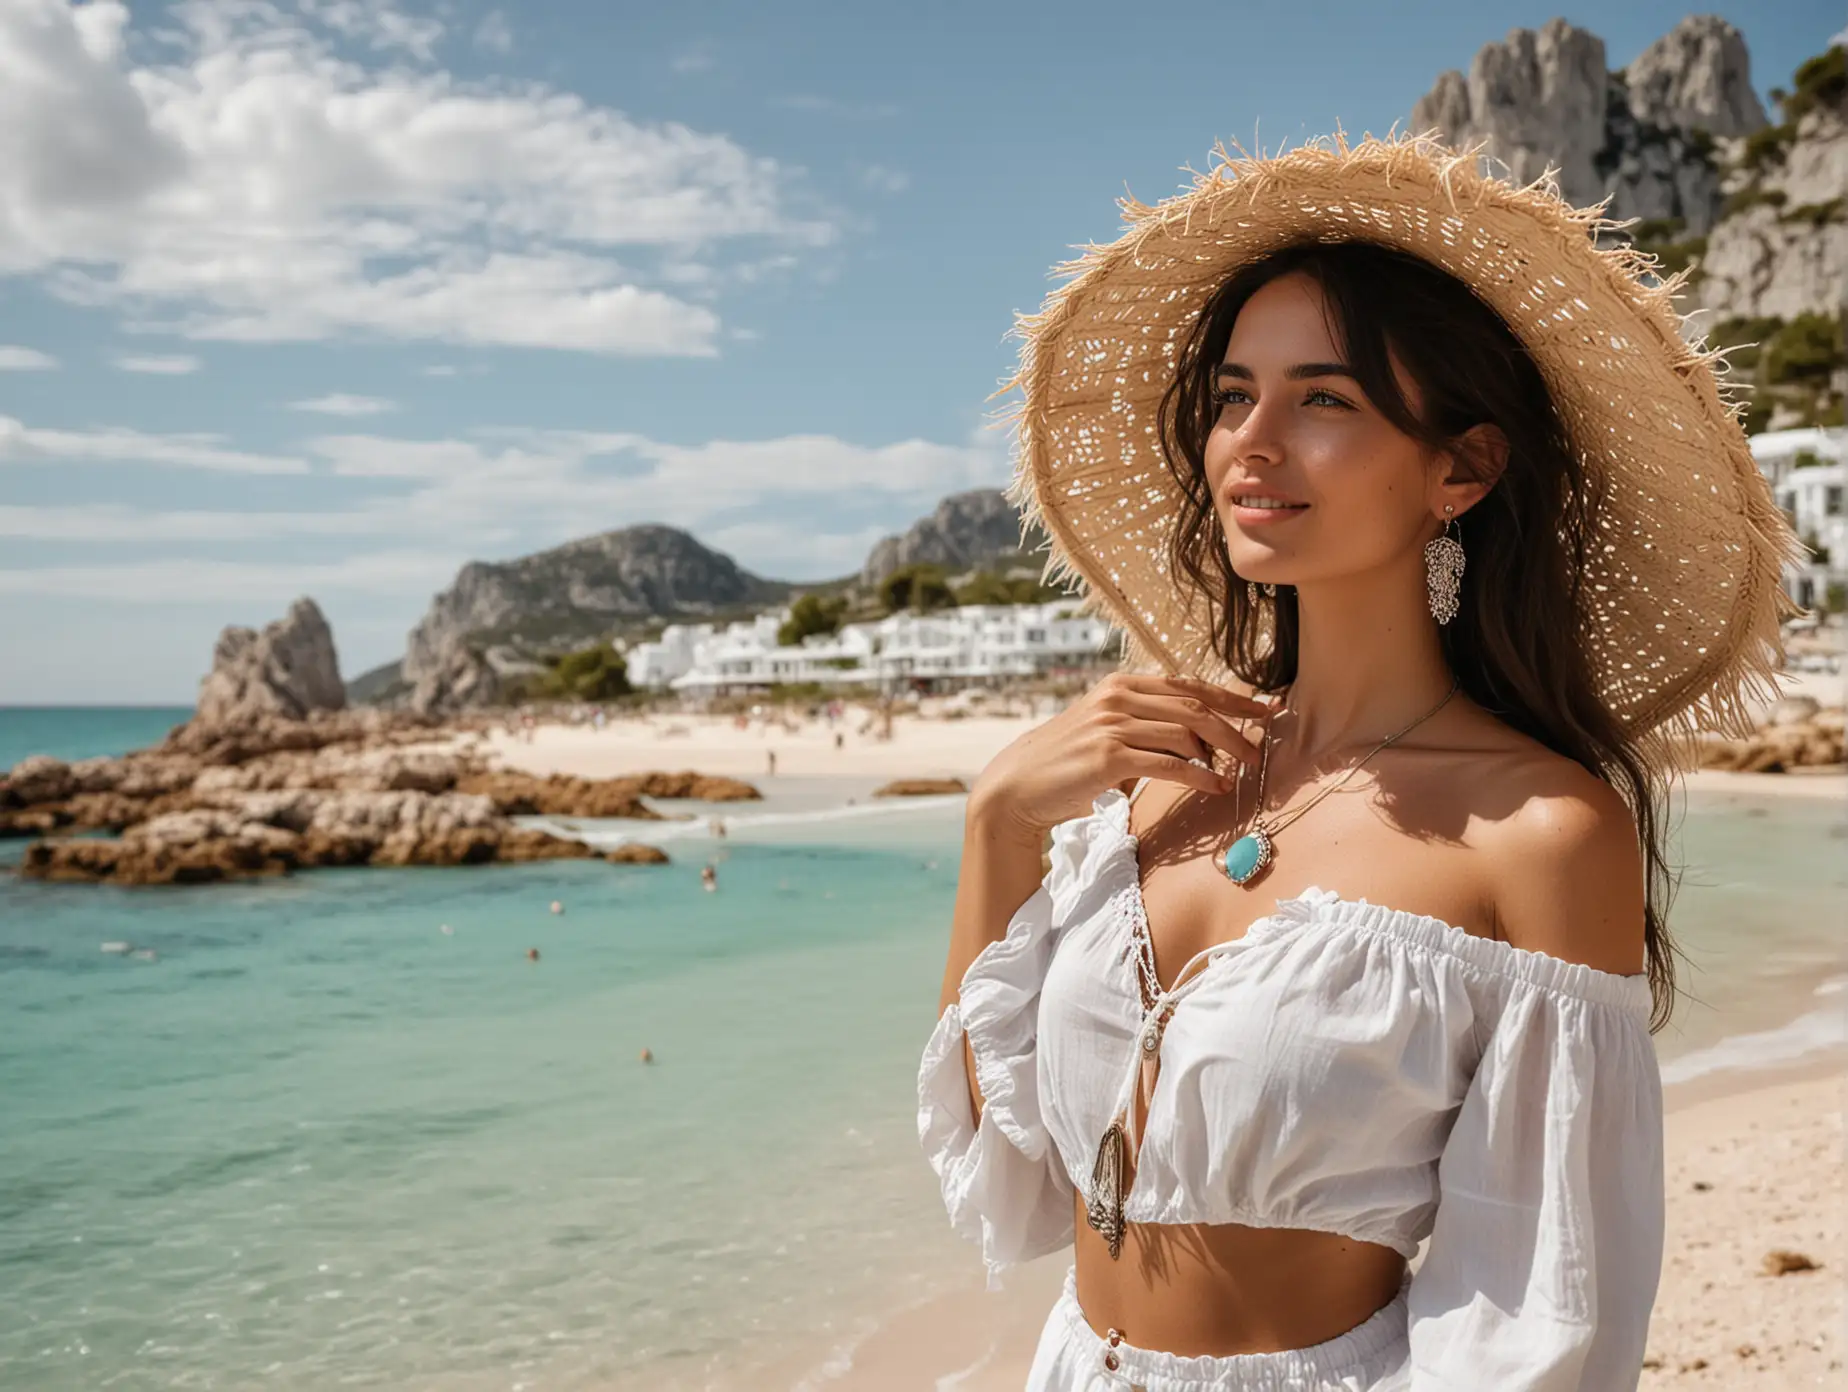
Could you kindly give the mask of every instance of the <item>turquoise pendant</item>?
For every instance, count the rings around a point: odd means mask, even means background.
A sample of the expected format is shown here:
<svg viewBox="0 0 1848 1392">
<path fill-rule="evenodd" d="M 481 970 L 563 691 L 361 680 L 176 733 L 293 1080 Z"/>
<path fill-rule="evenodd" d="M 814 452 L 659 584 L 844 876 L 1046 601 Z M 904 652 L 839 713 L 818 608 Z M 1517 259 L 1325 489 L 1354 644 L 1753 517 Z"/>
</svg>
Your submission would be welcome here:
<svg viewBox="0 0 1848 1392">
<path fill-rule="evenodd" d="M 1270 863 L 1272 856 L 1272 843 L 1267 833 L 1261 828 L 1256 828 L 1229 846 L 1223 857 L 1224 871 L 1229 879 L 1242 886 L 1256 878 Z"/>
</svg>

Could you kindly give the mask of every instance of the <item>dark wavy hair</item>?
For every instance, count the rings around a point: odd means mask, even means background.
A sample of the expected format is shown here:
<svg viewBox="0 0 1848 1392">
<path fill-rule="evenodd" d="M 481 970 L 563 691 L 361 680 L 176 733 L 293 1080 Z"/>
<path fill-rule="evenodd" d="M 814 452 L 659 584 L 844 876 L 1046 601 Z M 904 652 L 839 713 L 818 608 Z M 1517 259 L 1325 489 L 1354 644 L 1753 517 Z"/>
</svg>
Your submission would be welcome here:
<svg viewBox="0 0 1848 1392">
<path fill-rule="evenodd" d="M 1242 267 L 1211 295 L 1184 343 L 1159 412 L 1161 448 L 1183 499 L 1170 545 L 1171 574 L 1187 577 L 1210 602 L 1216 648 L 1231 671 L 1259 691 L 1276 692 L 1295 679 L 1300 622 L 1293 586 L 1277 585 L 1271 636 L 1230 562 L 1204 471 L 1205 446 L 1221 409 L 1213 399 L 1214 377 L 1241 309 L 1262 286 L 1294 272 L 1312 277 L 1323 291 L 1332 330 L 1365 395 L 1397 429 L 1428 448 L 1456 450 L 1460 468 L 1473 468 L 1458 438 L 1479 423 L 1498 426 L 1510 443 L 1504 470 L 1482 500 L 1456 521 L 1468 559 L 1456 618 L 1440 630 L 1444 655 L 1463 692 L 1495 716 L 1616 787 L 1632 813 L 1645 859 L 1647 972 L 1653 999 L 1652 1030 L 1667 1023 L 1675 997 L 1673 953 L 1665 917 L 1678 880 L 1665 859 L 1663 817 L 1666 788 L 1598 690 L 1584 636 L 1586 552 L 1596 543 L 1596 497 L 1537 366 L 1508 325 L 1463 283 L 1426 261 L 1391 248 L 1354 242 L 1290 245 Z M 1415 412 L 1393 371 L 1394 358 L 1416 386 L 1422 407 Z"/>
</svg>

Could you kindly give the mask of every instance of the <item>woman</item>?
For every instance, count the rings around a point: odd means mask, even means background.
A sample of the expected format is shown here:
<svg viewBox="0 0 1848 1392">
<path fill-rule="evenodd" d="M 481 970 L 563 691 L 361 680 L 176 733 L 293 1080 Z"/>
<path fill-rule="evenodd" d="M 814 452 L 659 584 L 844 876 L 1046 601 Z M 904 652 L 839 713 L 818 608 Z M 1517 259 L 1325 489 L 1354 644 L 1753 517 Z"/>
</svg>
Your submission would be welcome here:
<svg viewBox="0 0 1848 1392">
<path fill-rule="evenodd" d="M 995 757 L 971 791 L 941 1015 L 920 1072 L 920 1132 L 956 1227 L 980 1239 L 990 1271 L 1072 1245 L 1076 1264 L 1040 1338 L 1030 1388 L 1610 1389 L 1636 1385 L 1659 1270 L 1663 1211 L 1660 1083 L 1650 1037 L 1673 998 L 1660 797 L 1693 729 L 1737 728 L 1777 662 L 1778 571 L 1795 546 L 1714 383 L 1642 257 L 1595 248 L 1596 214 L 1477 175 L 1474 161 L 1417 138 L 1228 160 L 1164 205 L 1129 208 L 1126 236 L 1089 254 L 1025 332 L 1016 502 L 1051 535 L 1054 561 L 1127 636 L 1127 666 Z"/>
</svg>

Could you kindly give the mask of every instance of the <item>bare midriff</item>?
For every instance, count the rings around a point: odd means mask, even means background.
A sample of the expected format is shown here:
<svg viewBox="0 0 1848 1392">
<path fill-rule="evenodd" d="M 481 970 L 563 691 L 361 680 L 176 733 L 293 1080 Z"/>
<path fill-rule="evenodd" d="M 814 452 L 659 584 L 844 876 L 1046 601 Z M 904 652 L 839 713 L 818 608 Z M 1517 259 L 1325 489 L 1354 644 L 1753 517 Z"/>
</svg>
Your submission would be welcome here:
<svg viewBox="0 0 1848 1392">
<path fill-rule="evenodd" d="M 1304 1348 L 1335 1338 L 1365 1321 L 1398 1294 L 1407 1262 L 1393 1248 L 1319 1231 L 1234 1225 L 1129 1224 L 1117 1259 L 1112 1259 L 1104 1239 L 1087 1225 L 1082 1196 L 1076 1204 L 1076 1297 L 1088 1325 L 1102 1337 L 1114 1329 L 1129 1345 L 1184 1356 L 1226 1356 Z"/>
</svg>

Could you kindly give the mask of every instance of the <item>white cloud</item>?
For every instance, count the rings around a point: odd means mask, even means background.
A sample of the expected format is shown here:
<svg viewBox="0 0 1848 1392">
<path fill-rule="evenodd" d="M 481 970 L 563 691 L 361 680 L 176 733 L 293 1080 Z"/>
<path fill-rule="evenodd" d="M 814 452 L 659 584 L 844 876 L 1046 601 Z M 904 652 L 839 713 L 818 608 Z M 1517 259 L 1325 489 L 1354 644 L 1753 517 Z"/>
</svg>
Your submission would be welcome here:
<svg viewBox="0 0 1848 1392">
<path fill-rule="evenodd" d="M 318 437 L 306 443 L 308 452 L 328 463 L 337 477 L 419 479 L 431 485 L 396 506 L 437 509 L 452 523 L 474 516 L 497 520 L 530 517 L 569 528 L 590 515 L 693 526 L 722 511 L 759 504 L 847 493 L 928 502 L 966 488 L 1002 485 L 1008 473 L 1005 458 L 993 440 L 952 447 L 915 439 L 871 448 L 816 434 L 761 441 L 717 441 L 691 446 L 658 442 L 630 433 L 505 428 L 464 438 L 425 440 L 361 434 Z"/>
<path fill-rule="evenodd" d="M 111 0 L 5 0 L 0 9 L 0 274 L 35 277 L 66 301 L 118 310 L 137 324 L 202 339 L 311 340 L 349 335 L 651 355 L 711 354 L 721 325 L 710 304 L 688 301 L 660 274 L 663 264 L 698 264 L 720 280 L 834 236 L 829 221 L 791 212 L 790 174 L 725 137 L 673 124 L 647 124 L 536 83 L 468 83 L 430 64 L 440 26 L 387 5 L 345 0 L 180 0 L 156 34 L 129 34 L 127 9 Z"/>
<path fill-rule="evenodd" d="M 130 355 L 115 358 L 115 367 L 126 372 L 153 375 L 188 375 L 198 371 L 201 366 L 200 358 L 190 355 Z"/>
<path fill-rule="evenodd" d="M 27 347 L 12 345 L 0 345 L 0 371 L 39 371 L 56 369 L 59 365 L 58 359 L 47 353 Z"/>
<path fill-rule="evenodd" d="M 382 414 L 397 410 L 397 403 L 387 399 L 342 393 L 331 393 L 324 396 L 291 402 L 291 409 L 334 416 L 358 418 Z"/>
<path fill-rule="evenodd" d="M 38 568 L 0 569 L 0 596 L 55 596 L 140 605 L 224 602 L 229 595 L 246 607 L 263 603 L 284 605 L 304 593 L 426 594 L 449 583 L 457 566 L 453 555 L 393 551 L 323 562 L 280 563 L 173 559 L 110 565 L 51 566 Z"/>
<path fill-rule="evenodd" d="M 207 434 L 153 434 L 116 426 L 82 431 L 28 427 L 19 420 L 0 414 L 0 465 L 52 465 L 66 461 L 81 462 L 149 464 L 178 468 L 249 474 L 297 474 L 309 472 L 309 464 L 303 459 L 255 454 L 226 447 L 222 436 Z"/>
<path fill-rule="evenodd" d="M 512 30 L 503 12 L 499 10 L 492 10 L 485 15 L 476 29 L 473 39 L 474 46 L 480 50 L 500 55 L 510 54 L 514 45 Z"/>
<path fill-rule="evenodd" d="M 672 71 L 678 74 L 688 75 L 710 71 L 715 65 L 715 60 L 709 45 L 703 42 L 694 45 L 676 55 L 671 61 L 670 66 Z"/>
<path fill-rule="evenodd" d="M 116 504 L 0 505 L 0 537 L 67 543 L 104 543 L 239 542 L 303 536 L 330 537 L 397 536 L 404 528 L 388 506 L 371 506 L 342 511 L 143 510 Z"/>
<path fill-rule="evenodd" d="M 360 3 L 356 0 L 297 0 L 303 13 L 344 37 L 379 51 L 401 50 L 427 62 L 432 61 L 434 46 L 444 34 L 442 24 L 431 17 L 409 15 L 387 4 Z"/>
<path fill-rule="evenodd" d="M 1003 484 L 1007 462 L 995 440 L 979 437 L 963 447 L 915 440 L 868 448 L 822 435 L 682 447 L 631 434 L 549 430 L 500 430 L 465 438 L 407 439 L 365 434 L 320 436 L 305 446 L 335 477 L 371 481 L 363 499 L 349 507 L 317 510 L 142 509 L 100 503 L 0 506 L 0 536 L 81 544 L 239 543 L 290 537 L 375 538 L 448 555 L 451 569 L 478 555 L 517 553 L 607 529 L 652 521 L 682 527 L 764 574 L 841 574 L 857 565 L 873 539 L 907 523 L 951 491 Z M 27 429 L 0 416 L 0 465 L 10 459 L 8 425 L 43 459 L 80 457 L 171 462 L 177 450 L 199 467 L 236 467 L 199 437 L 147 437 L 114 430 L 80 437 Z M 300 472 L 304 462 L 252 456 L 257 471 Z M 854 501 L 838 524 L 829 524 L 829 505 L 844 497 Z"/>
</svg>

